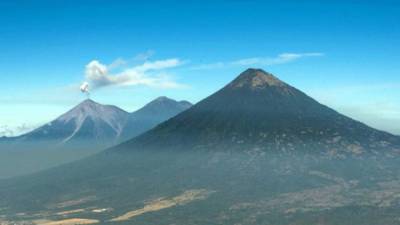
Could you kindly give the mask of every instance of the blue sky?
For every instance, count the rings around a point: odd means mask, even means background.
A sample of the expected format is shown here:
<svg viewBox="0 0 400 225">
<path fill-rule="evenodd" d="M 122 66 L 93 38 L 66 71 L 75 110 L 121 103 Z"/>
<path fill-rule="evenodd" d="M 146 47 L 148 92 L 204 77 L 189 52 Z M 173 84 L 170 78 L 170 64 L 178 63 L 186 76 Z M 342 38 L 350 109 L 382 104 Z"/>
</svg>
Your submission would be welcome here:
<svg viewBox="0 0 400 225">
<path fill-rule="evenodd" d="M 116 105 L 128 111 L 132 111 L 158 96 L 164 95 L 176 99 L 197 102 L 220 88 L 248 67 L 258 67 L 270 72 L 325 104 L 339 111 L 375 127 L 400 134 L 400 3 L 392 1 L 239 1 L 142 1 L 0 1 L 0 133 L 9 130 L 18 133 L 52 120 L 87 97 L 79 91 L 79 85 L 88 81 L 92 99 L 101 103 Z"/>
</svg>

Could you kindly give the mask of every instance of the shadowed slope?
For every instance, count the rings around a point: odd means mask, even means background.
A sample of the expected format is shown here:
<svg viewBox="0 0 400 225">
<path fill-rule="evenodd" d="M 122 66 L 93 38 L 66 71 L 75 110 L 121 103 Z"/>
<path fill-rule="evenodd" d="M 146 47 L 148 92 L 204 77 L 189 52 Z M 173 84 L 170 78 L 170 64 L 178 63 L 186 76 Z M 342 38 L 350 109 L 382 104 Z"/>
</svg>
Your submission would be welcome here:
<svg viewBox="0 0 400 225">
<path fill-rule="evenodd" d="M 302 92 L 260 69 L 248 69 L 223 88 L 179 115 L 159 125 L 154 129 L 120 146 L 121 149 L 150 148 L 169 148 L 186 150 L 193 149 L 216 149 L 227 148 L 234 149 L 253 148 L 292 151 L 298 149 L 304 149 L 311 150 L 318 149 L 321 153 L 339 155 L 343 153 L 354 154 L 360 154 L 366 151 L 370 152 L 378 149 L 397 150 L 400 143 L 399 138 L 388 133 L 376 130 L 349 118 L 319 103 Z"/>
<path fill-rule="evenodd" d="M 158 124 L 169 119 L 174 116 L 191 107 L 193 105 L 187 101 L 177 101 L 163 96 L 155 99 L 144 106 L 138 110 L 130 114 L 125 127 L 120 137 L 120 141 L 126 140 L 136 136 L 154 127 Z"/>
<path fill-rule="evenodd" d="M 249 69 L 224 88 L 185 111 L 132 140 L 89 158 L 34 175 L 0 182 L 0 208 L 8 221 L 29 222 L 45 217 L 54 220 L 66 220 L 56 214 L 61 210 L 57 206 L 72 202 L 74 205 L 61 209 L 67 210 L 91 209 L 97 207 L 113 209 L 103 214 L 95 214 L 88 210 L 78 214 L 82 218 L 96 219 L 102 224 L 256 224 L 317 224 L 325 221 L 333 225 L 354 225 L 397 224 L 400 190 L 399 168 L 398 149 L 399 138 L 373 129 L 340 114 L 320 104 L 303 93 L 261 70 Z M 192 193 L 188 203 L 184 193 Z M 206 194 L 196 197 L 199 192 Z M 17 212 L 25 212 L 22 217 Z"/>
</svg>

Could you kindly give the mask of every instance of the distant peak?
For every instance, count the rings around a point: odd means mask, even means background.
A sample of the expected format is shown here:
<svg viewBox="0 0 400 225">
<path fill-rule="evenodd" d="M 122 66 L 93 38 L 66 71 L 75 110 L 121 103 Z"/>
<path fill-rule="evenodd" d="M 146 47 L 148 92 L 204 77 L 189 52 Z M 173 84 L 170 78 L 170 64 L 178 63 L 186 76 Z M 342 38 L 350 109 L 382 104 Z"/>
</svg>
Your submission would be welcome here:
<svg viewBox="0 0 400 225">
<path fill-rule="evenodd" d="M 86 104 L 97 103 L 91 99 L 87 98 L 89 99 L 85 99 L 85 100 L 81 102 L 84 104 Z"/>
<path fill-rule="evenodd" d="M 158 97 L 152 101 L 157 102 L 172 101 L 176 101 L 165 96 L 161 96 L 159 97 Z"/>
<path fill-rule="evenodd" d="M 167 103 L 180 104 L 187 105 L 191 106 L 193 104 L 188 101 L 184 100 L 179 101 L 169 98 L 165 96 L 161 96 L 157 98 L 150 102 L 151 103 Z"/>
<path fill-rule="evenodd" d="M 124 114 L 128 114 L 127 112 L 115 106 L 111 105 L 104 105 L 96 102 L 90 99 L 86 99 L 77 105 L 67 112 L 60 116 L 57 120 L 62 121 L 68 121 L 72 119 L 77 119 L 82 122 L 85 118 L 89 117 L 94 118 L 101 118 L 104 120 L 108 121 L 107 117 L 112 117 L 113 115 L 118 114 L 122 115 Z"/>
<path fill-rule="evenodd" d="M 281 87 L 286 86 L 286 84 L 273 75 L 261 69 L 259 69 L 249 68 L 243 72 L 234 80 L 229 84 L 230 87 L 237 88 L 247 87 L 253 89 L 263 88 L 272 86 L 276 86 Z"/>
<path fill-rule="evenodd" d="M 160 96 L 146 104 L 143 108 L 150 108 L 159 107 L 163 105 L 169 105 L 175 103 L 176 103 L 176 101 L 165 96 Z"/>
<path fill-rule="evenodd" d="M 178 102 L 183 105 L 191 106 L 194 105 L 190 102 L 185 100 L 182 100 Z"/>
<path fill-rule="evenodd" d="M 76 106 L 74 109 L 85 111 L 97 111 L 99 112 L 106 109 L 114 110 L 127 113 L 127 112 L 118 107 L 113 105 L 104 105 L 94 101 L 90 99 L 86 99 Z"/>
<path fill-rule="evenodd" d="M 90 99 L 87 99 L 83 101 L 77 106 L 95 106 L 102 105 Z"/>
<path fill-rule="evenodd" d="M 187 108 L 191 106 L 192 104 L 186 101 L 177 101 L 173 99 L 169 98 L 165 96 L 161 96 L 153 100 L 140 109 L 138 110 L 159 110 L 163 108 L 169 108 L 182 107 Z"/>
</svg>

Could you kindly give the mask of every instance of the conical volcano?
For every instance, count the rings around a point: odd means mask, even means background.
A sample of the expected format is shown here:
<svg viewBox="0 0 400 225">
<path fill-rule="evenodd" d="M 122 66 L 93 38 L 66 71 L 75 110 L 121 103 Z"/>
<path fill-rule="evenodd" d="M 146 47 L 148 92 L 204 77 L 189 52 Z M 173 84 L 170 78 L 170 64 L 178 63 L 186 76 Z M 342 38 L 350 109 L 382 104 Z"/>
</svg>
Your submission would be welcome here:
<svg viewBox="0 0 400 225">
<path fill-rule="evenodd" d="M 220 90 L 188 109 L 148 131 L 122 144 L 82 160 L 30 176 L 0 182 L 0 206 L 7 222 L 14 224 L 29 224 L 37 221 L 50 220 L 47 224 L 65 224 L 70 221 L 86 222 L 86 218 L 94 219 L 97 224 L 216 224 L 319 224 L 339 218 L 349 218 L 347 225 L 399 224 L 396 215 L 399 209 L 400 180 L 398 176 L 400 158 L 396 153 L 400 148 L 399 137 L 376 130 L 336 112 L 270 74 L 258 69 L 248 69 Z M 91 209 L 105 209 L 104 213 L 95 212 Z M 160 99 L 153 103 L 158 104 L 164 100 Z M 21 217 L 19 212 L 24 212 L 26 216 Z"/>
<path fill-rule="evenodd" d="M 129 113 L 117 107 L 109 105 L 103 105 L 89 99 L 82 102 L 67 112 L 51 122 L 35 130 L 17 138 L 18 141 L 34 144 L 42 142 L 48 145 L 68 145 L 69 149 L 72 145 L 79 147 L 83 145 L 88 145 L 93 147 L 104 146 L 110 146 L 110 144 L 115 143 L 116 138 L 119 137 L 124 127 L 129 115 Z"/>
<path fill-rule="evenodd" d="M 119 147 L 130 150 L 137 146 L 141 148 L 146 147 L 160 149 L 172 148 L 177 149 L 241 149 L 245 150 L 254 149 L 294 151 L 299 150 L 313 151 L 318 150 L 324 153 L 335 154 L 343 153 L 358 154 L 375 149 L 395 149 L 399 142 L 399 138 L 390 134 L 376 130 L 345 116 L 326 106 L 321 104 L 301 91 L 280 80 L 275 76 L 260 69 L 248 69 L 220 90 L 201 101 L 186 111 L 171 119 L 161 124 L 154 129 L 137 138 Z"/>
<path fill-rule="evenodd" d="M 0 138 L 0 157 L 2 160 L 0 163 L 0 178 L 14 176 L 33 172 L 64 163 L 72 161 L 94 154 L 111 146 L 121 143 L 149 130 L 158 124 L 172 117 L 191 106 L 190 102 L 182 101 L 177 101 L 164 97 L 159 97 L 133 113 L 129 113 L 115 106 L 101 104 L 89 99 L 80 103 L 67 112 L 48 123 L 32 131 L 17 137 Z M 16 165 L 20 165 L 16 170 Z"/>
<path fill-rule="evenodd" d="M 179 102 L 165 97 L 159 97 L 133 113 L 129 113 L 113 105 L 106 105 L 100 104 L 90 99 L 85 100 L 74 107 L 54 120 L 30 132 L 17 137 L 10 138 L 10 143 L 21 145 L 20 149 L 31 149 L 26 146 L 39 146 L 36 148 L 42 148 L 46 145 L 46 148 L 55 149 L 62 147 L 68 149 L 76 148 L 80 149 L 85 148 L 99 149 L 109 147 L 136 136 L 150 129 L 160 123 L 172 117 L 190 107 L 191 103 L 184 101 Z"/>
</svg>

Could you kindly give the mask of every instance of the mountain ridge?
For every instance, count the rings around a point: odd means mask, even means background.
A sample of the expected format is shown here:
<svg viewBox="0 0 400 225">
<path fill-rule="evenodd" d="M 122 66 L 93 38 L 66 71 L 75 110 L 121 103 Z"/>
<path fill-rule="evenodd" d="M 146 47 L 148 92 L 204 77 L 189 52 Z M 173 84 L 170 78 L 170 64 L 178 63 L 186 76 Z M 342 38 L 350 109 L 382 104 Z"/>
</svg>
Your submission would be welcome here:
<svg viewBox="0 0 400 225">
<path fill-rule="evenodd" d="M 130 114 L 127 121 L 127 125 L 121 135 L 120 142 L 126 141 L 127 140 L 154 127 L 161 122 L 167 120 L 181 112 L 186 110 L 192 106 L 190 102 L 182 100 L 183 101 L 177 101 L 173 99 L 163 96 L 161 96 L 151 101 L 139 109 L 131 113 Z"/>
<path fill-rule="evenodd" d="M 43 142 L 53 147 L 65 145 L 80 145 L 82 144 L 90 146 L 85 139 L 89 139 L 93 147 L 107 147 L 137 135 L 149 129 L 159 123 L 190 107 L 191 103 L 184 101 L 177 101 L 163 96 L 157 98 L 135 111 L 130 113 L 114 105 L 104 105 L 89 99 L 83 101 L 55 119 L 50 122 L 27 133 L 15 137 L 3 138 L 6 142 L 25 142 L 29 145 Z"/>
<path fill-rule="evenodd" d="M 47 142 L 59 145 L 76 142 L 79 146 L 81 140 L 88 139 L 95 140 L 94 147 L 97 141 L 99 145 L 103 145 L 119 135 L 129 115 L 129 113 L 115 106 L 107 105 L 103 105 L 93 101 L 93 100 L 88 99 L 83 101 L 65 113 L 48 123 L 32 131 L 15 138 L 20 141 L 28 141 L 32 143 L 37 142 Z"/>
<path fill-rule="evenodd" d="M 157 104 L 152 104 L 144 106 L 134 112 L 130 113 L 115 106 L 111 105 L 104 105 L 89 99 L 81 102 L 66 112 L 50 122 L 32 131 L 16 137 L 4 137 L 0 138 L 0 179 L 34 172 L 59 165 L 76 160 L 95 154 L 111 146 L 121 143 L 150 129 L 173 116 L 190 107 L 190 103 L 183 103 L 164 97 L 156 99 Z"/>
</svg>

